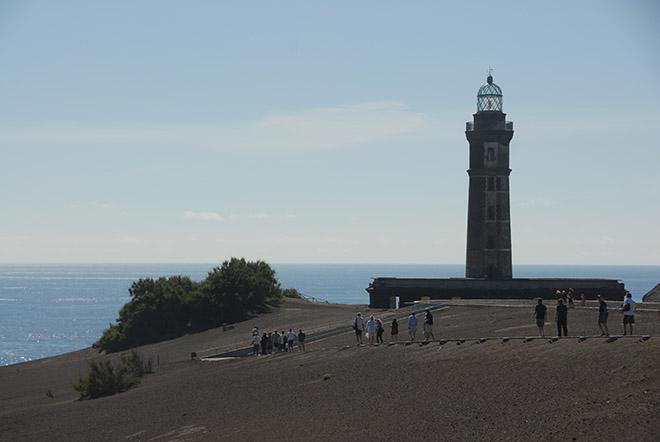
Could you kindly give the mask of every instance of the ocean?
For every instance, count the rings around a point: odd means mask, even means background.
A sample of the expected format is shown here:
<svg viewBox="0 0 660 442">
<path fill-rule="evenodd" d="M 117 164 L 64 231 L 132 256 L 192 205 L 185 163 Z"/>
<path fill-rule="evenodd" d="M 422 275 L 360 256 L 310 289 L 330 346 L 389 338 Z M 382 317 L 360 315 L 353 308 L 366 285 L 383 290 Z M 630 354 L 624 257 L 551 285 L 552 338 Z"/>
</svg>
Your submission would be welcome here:
<svg viewBox="0 0 660 442">
<path fill-rule="evenodd" d="M 128 289 L 133 281 L 140 278 L 176 275 L 186 275 L 196 280 L 202 280 L 214 265 L 207 264 L 0 264 L 0 366 L 51 356 L 87 347 L 97 340 L 104 329 L 116 319 L 119 310 L 129 299 Z M 328 264 L 272 264 L 283 288 L 294 287 L 307 296 L 335 303 L 368 303 L 368 298 L 365 289 L 373 277 L 384 276 L 411 277 L 463 277 L 464 265 Z M 660 280 L 660 266 L 562 266 L 520 265 L 514 267 L 514 277 L 578 277 L 611 278 L 621 280 L 637 301 Z"/>
</svg>

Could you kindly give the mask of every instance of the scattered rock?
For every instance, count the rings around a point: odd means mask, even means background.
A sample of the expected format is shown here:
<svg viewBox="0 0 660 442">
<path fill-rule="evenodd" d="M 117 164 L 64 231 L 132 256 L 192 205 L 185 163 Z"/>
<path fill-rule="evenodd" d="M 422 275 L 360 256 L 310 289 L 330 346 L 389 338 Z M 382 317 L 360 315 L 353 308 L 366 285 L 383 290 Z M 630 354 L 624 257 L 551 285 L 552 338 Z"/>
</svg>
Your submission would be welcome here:
<svg viewBox="0 0 660 442">
<path fill-rule="evenodd" d="M 323 375 L 323 380 L 325 381 L 331 379 L 332 375 L 327 373 Z"/>
</svg>

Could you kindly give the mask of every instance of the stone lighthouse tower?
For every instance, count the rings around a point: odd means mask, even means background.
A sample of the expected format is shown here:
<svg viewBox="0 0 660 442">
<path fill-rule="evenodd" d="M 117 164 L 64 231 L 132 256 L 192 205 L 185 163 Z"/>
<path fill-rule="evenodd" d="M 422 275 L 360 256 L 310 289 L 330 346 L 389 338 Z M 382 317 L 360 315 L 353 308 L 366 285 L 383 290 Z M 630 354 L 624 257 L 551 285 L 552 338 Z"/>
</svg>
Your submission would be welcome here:
<svg viewBox="0 0 660 442">
<path fill-rule="evenodd" d="M 509 144 L 513 134 L 513 123 L 505 120 L 506 115 L 502 111 L 502 92 L 500 87 L 493 83 L 492 75 L 488 74 L 487 81 L 479 90 L 477 96 L 477 112 L 473 116 L 473 122 L 466 123 L 466 136 L 469 143 L 469 191 L 467 237 L 466 270 L 466 278 L 512 279 L 511 235 L 509 191 Z"/>
</svg>

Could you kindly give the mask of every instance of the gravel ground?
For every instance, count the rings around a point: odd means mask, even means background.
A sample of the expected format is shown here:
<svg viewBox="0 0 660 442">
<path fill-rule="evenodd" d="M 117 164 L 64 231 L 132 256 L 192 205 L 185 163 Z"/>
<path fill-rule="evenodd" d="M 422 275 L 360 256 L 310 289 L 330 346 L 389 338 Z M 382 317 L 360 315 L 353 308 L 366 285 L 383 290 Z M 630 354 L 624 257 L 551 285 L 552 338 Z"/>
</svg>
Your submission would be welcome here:
<svg viewBox="0 0 660 442">
<path fill-rule="evenodd" d="M 78 401 L 70 385 L 90 358 L 98 357 L 90 350 L 0 369 L 0 440 L 156 440 L 160 441 L 209 440 L 385 440 L 656 440 L 660 431 L 660 324 L 655 313 L 640 313 L 635 333 L 655 335 L 647 343 L 632 339 L 614 341 L 566 339 L 552 344 L 542 341 L 520 341 L 453 344 L 357 346 L 351 331 L 308 343 L 308 351 L 214 362 L 191 361 L 187 357 L 192 349 L 227 347 L 244 342 L 254 321 L 249 321 L 228 332 L 212 331 L 150 346 L 142 351 L 164 355 L 155 374 L 146 376 L 138 387 L 119 395 L 90 401 Z M 462 306 L 448 308 L 436 313 L 435 337 L 526 336 L 537 333 L 530 309 Z M 287 323 L 307 321 L 306 329 L 350 322 L 358 306 L 323 306 L 293 302 L 255 322 L 281 329 Z M 577 308 L 569 312 L 569 332 L 575 335 L 596 334 L 595 311 Z M 620 316 L 612 311 L 610 331 L 620 333 Z M 50 384 L 54 399 L 44 396 Z"/>
</svg>

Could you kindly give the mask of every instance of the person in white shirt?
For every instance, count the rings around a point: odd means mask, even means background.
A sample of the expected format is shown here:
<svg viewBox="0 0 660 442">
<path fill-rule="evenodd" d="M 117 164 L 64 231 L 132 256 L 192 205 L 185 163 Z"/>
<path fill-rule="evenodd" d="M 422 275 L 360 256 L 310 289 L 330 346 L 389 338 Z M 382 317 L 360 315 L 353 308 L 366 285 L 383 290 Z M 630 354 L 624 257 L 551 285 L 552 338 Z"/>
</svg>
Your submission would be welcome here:
<svg viewBox="0 0 660 442">
<path fill-rule="evenodd" d="M 287 343 L 290 351 L 293 352 L 293 349 L 294 343 L 296 339 L 296 334 L 290 328 L 287 334 Z"/>
<path fill-rule="evenodd" d="M 360 315 L 362 314 L 358 312 L 356 317 L 354 321 L 353 328 L 355 332 L 356 336 L 357 343 L 358 345 L 362 345 L 363 344 L 362 339 L 362 335 L 364 331 L 365 327 L 365 323 L 364 318 Z"/>
<path fill-rule="evenodd" d="M 626 325 L 629 325 L 630 331 L 629 335 L 633 335 L 633 325 L 635 322 L 634 316 L 636 304 L 632 297 L 631 293 L 629 291 L 626 295 L 624 302 L 622 306 L 623 316 L 623 323 L 624 335 L 626 335 L 627 328 Z"/>
</svg>

